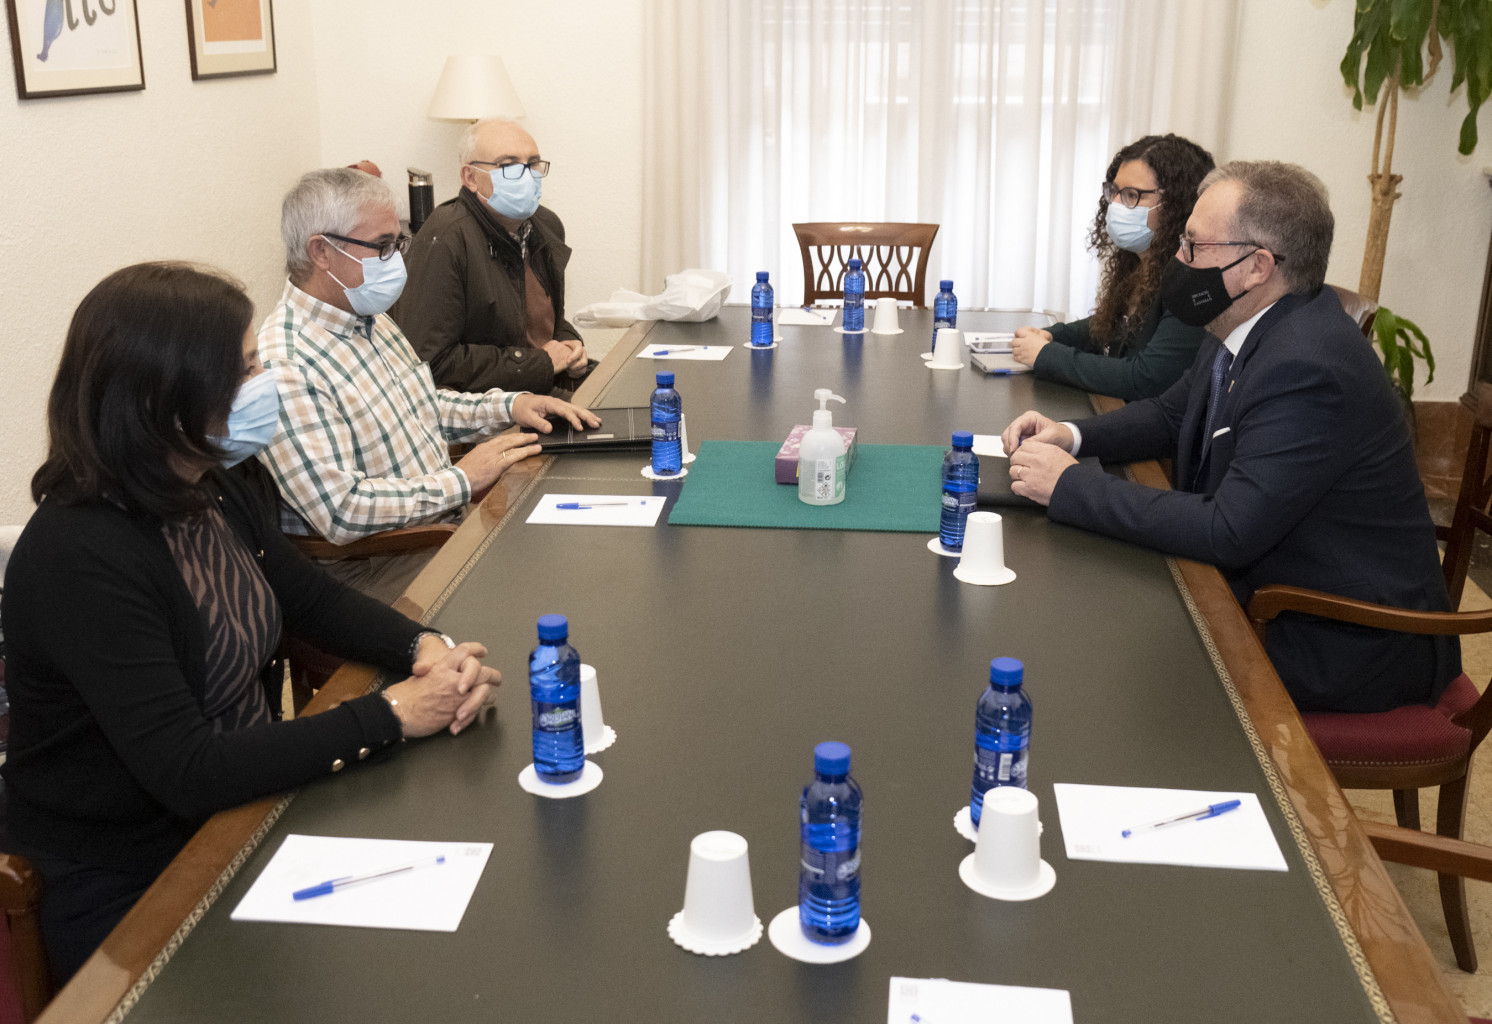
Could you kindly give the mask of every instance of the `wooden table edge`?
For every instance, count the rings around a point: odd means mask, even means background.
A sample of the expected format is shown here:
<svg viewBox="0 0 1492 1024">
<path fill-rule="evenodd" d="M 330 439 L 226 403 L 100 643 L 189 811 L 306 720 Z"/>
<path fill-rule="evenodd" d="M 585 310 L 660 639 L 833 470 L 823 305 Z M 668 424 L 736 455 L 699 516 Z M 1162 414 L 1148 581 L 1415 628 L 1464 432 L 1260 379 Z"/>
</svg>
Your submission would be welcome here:
<svg viewBox="0 0 1492 1024">
<path fill-rule="evenodd" d="M 1401 1024 L 1466 1021 L 1465 1014 L 1346 799 L 1310 739 L 1301 720 L 1227 584 L 1214 567 L 1176 559 L 1178 571 L 1221 656 L 1250 721 L 1273 765 L 1392 1015 Z M 213 815 L 39 1018 L 39 1024 L 120 1021 L 278 818 L 292 797 L 271 797 Z M 539 456 L 510 469 L 395 605 L 407 614 L 421 620 L 481 546 L 498 530 L 547 461 Z M 655 324 L 639 321 L 622 336 L 577 393 L 577 404 L 593 403 L 642 343 Z M 348 664 L 337 672 L 305 711 L 313 715 L 366 692 L 377 682 L 375 669 Z M 1170 487 L 1163 471 L 1153 462 L 1132 466 L 1132 477 L 1148 486 Z M 1120 406 L 1120 401 L 1095 395 L 1092 403 L 1098 413 Z"/>
</svg>

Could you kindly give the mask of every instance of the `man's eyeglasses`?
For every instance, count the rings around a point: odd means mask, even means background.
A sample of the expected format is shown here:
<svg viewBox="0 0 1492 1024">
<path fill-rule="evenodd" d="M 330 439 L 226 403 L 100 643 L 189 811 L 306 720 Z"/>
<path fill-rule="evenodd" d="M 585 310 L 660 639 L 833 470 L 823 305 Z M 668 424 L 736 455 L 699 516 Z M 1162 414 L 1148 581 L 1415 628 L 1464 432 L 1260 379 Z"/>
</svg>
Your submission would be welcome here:
<svg viewBox="0 0 1492 1024">
<path fill-rule="evenodd" d="M 1138 205 L 1144 196 L 1152 194 L 1162 194 L 1164 189 L 1138 189 L 1130 187 L 1119 188 L 1111 181 L 1105 181 L 1103 188 L 1103 196 L 1107 202 L 1112 203 L 1117 199 L 1123 206 L 1133 209 Z"/>
<path fill-rule="evenodd" d="M 510 180 L 516 180 L 522 177 L 523 172 L 527 169 L 535 178 L 544 178 L 549 172 L 552 162 L 536 158 L 526 163 L 515 162 L 501 163 L 486 161 L 470 161 L 471 165 L 495 168 L 501 172 L 503 177 Z"/>
<path fill-rule="evenodd" d="M 1285 256 L 1274 253 L 1258 243 L 1251 241 L 1232 241 L 1198 242 L 1182 235 L 1179 241 L 1179 249 L 1182 262 L 1192 263 L 1197 248 L 1230 246 L 1254 246 L 1256 251 L 1268 252 L 1276 264 L 1284 262 Z"/>
<path fill-rule="evenodd" d="M 402 234 L 390 241 L 384 242 L 372 242 L 322 231 L 323 237 L 376 250 L 381 261 L 389 261 L 396 252 L 402 255 L 408 253 L 412 240 L 411 236 Z"/>
</svg>

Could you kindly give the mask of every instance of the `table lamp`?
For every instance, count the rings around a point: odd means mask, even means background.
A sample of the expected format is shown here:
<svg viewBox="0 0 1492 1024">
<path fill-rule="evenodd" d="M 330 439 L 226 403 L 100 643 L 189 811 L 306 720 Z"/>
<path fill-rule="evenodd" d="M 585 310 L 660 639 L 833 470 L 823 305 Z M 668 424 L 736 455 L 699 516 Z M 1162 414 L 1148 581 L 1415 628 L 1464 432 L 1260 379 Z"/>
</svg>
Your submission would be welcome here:
<svg viewBox="0 0 1492 1024">
<path fill-rule="evenodd" d="M 517 95 L 501 58 L 495 55 L 460 55 L 448 57 L 428 109 L 427 116 L 432 119 L 473 122 L 480 119 L 494 117 L 517 120 L 525 117 L 525 110 Z"/>
</svg>

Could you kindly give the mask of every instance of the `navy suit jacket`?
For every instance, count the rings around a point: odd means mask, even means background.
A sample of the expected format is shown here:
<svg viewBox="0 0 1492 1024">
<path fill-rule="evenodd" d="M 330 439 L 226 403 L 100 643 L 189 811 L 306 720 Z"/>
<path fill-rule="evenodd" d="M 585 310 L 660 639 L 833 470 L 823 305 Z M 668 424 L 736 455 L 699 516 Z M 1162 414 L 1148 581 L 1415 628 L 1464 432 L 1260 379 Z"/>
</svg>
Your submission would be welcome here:
<svg viewBox="0 0 1492 1024">
<path fill-rule="evenodd" d="M 1265 584 L 1288 584 L 1410 609 L 1444 611 L 1448 606 L 1433 528 L 1402 407 L 1372 349 L 1329 288 L 1308 295 L 1286 295 L 1255 324 L 1229 369 L 1211 438 L 1202 437 L 1213 362 L 1222 342 L 1209 336 L 1186 375 L 1162 395 L 1080 423 L 1082 455 L 1113 462 L 1174 457 L 1175 490 L 1160 491 L 1078 465 L 1061 474 L 1048 509 L 1051 518 L 1219 567 L 1241 604 Z M 1266 648 L 1287 689 L 1302 710 L 1378 711 L 1410 703 L 1433 702 L 1460 671 L 1459 645 L 1455 637 L 1416 637 L 1289 613 L 1270 626 Z"/>
</svg>

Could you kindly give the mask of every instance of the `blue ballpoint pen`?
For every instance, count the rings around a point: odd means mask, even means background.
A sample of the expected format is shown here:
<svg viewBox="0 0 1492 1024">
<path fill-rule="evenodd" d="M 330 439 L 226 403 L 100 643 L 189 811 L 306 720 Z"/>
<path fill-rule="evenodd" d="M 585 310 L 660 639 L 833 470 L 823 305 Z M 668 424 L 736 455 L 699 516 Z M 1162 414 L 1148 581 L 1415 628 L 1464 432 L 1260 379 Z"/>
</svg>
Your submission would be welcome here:
<svg viewBox="0 0 1492 1024">
<path fill-rule="evenodd" d="M 294 900 L 299 901 L 325 895 L 346 887 L 409 872 L 421 868 L 445 863 L 446 859 L 444 855 L 434 857 L 374 873 L 358 876 L 347 876 L 328 880 L 313 886 L 294 891 L 292 895 Z"/>
<path fill-rule="evenodd" d="M 1123 830 L 1122 837 L 1128 838 L 1138 832 L 1149 831 L 1185 822 L 1199 821 L 1218 816 L 1238 808 L 1241 804 L 1241 800 L 1233 799 L 1180 815 Z"/>
<path fill-rule="evenodd" d="M 615 501 L 613 502 L 596 502 L 592 503 L 572 502 L 567 502 L 559 503 L 554 507 L 559 510 L 578 510 L 602 507 L 625 506 L 633 504 L 631 501 Z"/>
<path fill-rule="evenodd" d="M 671 349 L 664 349 L 656 350 L 651 353 L 653 357 L 688 351 L 708 351 L 709 346 L 682 346 Z"/>
</svg>

